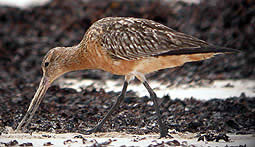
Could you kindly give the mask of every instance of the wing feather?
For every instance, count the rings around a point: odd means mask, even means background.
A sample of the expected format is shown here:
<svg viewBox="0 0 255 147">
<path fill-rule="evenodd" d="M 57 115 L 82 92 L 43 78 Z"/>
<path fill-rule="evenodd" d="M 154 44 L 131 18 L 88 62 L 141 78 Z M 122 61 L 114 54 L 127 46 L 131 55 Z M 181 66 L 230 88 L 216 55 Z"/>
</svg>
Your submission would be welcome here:
<svg viewBox="0 0 255 147">
<path fill-rule="evenodd" d="M 202 49 L 210 45 L 204 41 L 183 33 L 178 32 L 161 24 L 147 19 L 129 18 L 116 17 L 109 19 L 101 20 L 101 22 L 104 21 L 102 27 L 103 32 L 101 35 L 102 45 L 104 50 L 111 56 L 116 59 L 130 60 L 134 60 L 147 57 L 165 55 L 169 53 L 185 54 L 186 52 L 191 53 L 203 53 Z M 195 52 L 196 48 L 200 48 Z M 188 50 L 192 48 L 192 51 Z M 207 48 L 207 53 L 209 48 Z"/>
</svg>

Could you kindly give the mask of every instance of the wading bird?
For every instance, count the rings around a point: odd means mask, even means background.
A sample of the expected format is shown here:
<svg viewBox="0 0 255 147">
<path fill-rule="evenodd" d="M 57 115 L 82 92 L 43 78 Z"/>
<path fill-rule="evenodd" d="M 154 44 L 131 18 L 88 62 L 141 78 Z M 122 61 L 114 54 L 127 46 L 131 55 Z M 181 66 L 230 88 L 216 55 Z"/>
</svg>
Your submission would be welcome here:
<svg viewBox="0 0 255 147">
<path fill-rule="evenodd" d="M 88 29 L 80 43 L 78 45 L 70 47 L 57 47 L 52 49 L 47 53 L 42 62 L 43 77 L 42 78 L 38 89 L 34 96 L 26 114 L 18 126 L 16 130 L 24 129 L 30 122 L 34 114 L 42 100 L 47 90 L 53 81 L 60 76 L 70 71 L 90 69 L 99 69 L 119 75 L 124 75 L 125 79 L 122 91 L 117 100 L 105 117 L 92 129 L 85 132 L 89 133 L 98 132 L 104 123 L 110 116 L 114 110 L 118 107 L 123 100 L 129 83 L 135 77 L 143 83 L 149 93 L 154 105 L 158 119 L 158 123 L 160 130 L 160 137 L 166 137 L 169 131 L 162 121 L 160 112 L 155 93 L 146 80 L 145 75 L 152 72 L 160 69 L 169 68 L 180 66 L 187 62 L 203 60 L 210 58 L 219 53 L 228 53 L 237 52 L 237 50 L 213 45 L 201 40 L 186 34 L 178 32 L 168 27 L 154 21 L 145 19 L 125 17 L 108 17 L 97 21 Z"/>
</svg>

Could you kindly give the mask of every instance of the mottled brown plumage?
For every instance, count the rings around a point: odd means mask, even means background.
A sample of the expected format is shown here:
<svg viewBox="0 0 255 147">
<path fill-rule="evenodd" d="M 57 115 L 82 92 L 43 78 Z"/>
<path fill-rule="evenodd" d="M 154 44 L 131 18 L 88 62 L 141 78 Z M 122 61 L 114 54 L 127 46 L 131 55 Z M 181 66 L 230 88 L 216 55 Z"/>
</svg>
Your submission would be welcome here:
<svg viewBox="0 0 255 147">
<path fill-rule="evenodd" d="M 163 137 L 167 136 L 167 129 L 162 121 L 156 98 L 156 94 L 150 87 L 145 78 L 145 74 L 162 69 L 180 66 L 187 62 L 203 60 L 212 57 L 217 53 L 232 52 L 236 52 L 237 50 L 212 45 L 196 38 L 173 30 L 159 23 L 147 19 L 116 17 L 108 17 L 95 22 L 87 31 L 82 40 L 78 45 L 71 47 L 58 47 L 50 50 L 44 58 L 42 64 L 43 76 L 38 89 L 32 101 L 26 114 L 17 128 L 19 130 L 26 127 L 31 120 L 41 101 L 51 83 L 58 77 L 67 72 L 76 70 L 93 69 L 101 69 L 119 75 L 125 75 L 125 80 L 122 92 L 121 93 L 116 102 L 101 122 L 93 129 L 86 132 L 90 133 L 99 131 L 104 122 L 119 105 L 124 98 L 128 84 L 136 76 L 144 85 L 148 91 L 154 103 L 158 119 L 160 130 L 160 136 Z"/>
</svg>

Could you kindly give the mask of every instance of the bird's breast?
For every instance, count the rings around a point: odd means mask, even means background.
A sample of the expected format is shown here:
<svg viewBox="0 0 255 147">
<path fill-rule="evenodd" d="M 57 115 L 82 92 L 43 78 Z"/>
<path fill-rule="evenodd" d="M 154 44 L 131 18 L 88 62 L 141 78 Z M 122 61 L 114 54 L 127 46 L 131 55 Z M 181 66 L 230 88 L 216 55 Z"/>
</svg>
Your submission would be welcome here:
<svg viewBox="0 0 255 147">
<path fill-rule="evenodd" d="M 91 42 L 89 46 L 87 48 L 87 54 L 88 54 L 86 58 L 88 58 L 88 62 L 90 63 L 90 67 L 91 67 L 94 69 L 100 69 L 114 74 L 121 75 L 125 75 L 133 71 L 136 64 L 136 62 L 134 61 L 129 61 L 125 60 L 117 59 L 112 58 L 109 54 L 107 54 L 106 50 L 102 49 L 101 45 L 98 43 L 93 43 Z"/>
</svg>

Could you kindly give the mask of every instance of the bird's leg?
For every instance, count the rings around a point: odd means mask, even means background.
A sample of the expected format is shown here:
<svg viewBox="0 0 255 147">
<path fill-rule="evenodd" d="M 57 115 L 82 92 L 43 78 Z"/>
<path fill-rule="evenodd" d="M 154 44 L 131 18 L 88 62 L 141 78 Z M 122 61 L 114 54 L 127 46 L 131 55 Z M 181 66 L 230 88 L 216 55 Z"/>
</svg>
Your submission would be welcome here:
<svg viewBox="0 0 255 147">
<path fill-rule="evenodd" d="M 120 104 L 123 100 L 125 96 L 129 81 L 125 80 L 122 91 L 121 92 L 121 93 L 117 99 L 117 100 L 110 110 L 106 115 L 101 121 L 101 122 L 96 125 L 93 129 L 87 131 L 88 134 L 92 134 L 91 133 L 100 131 L 100 130 L 102 126 L 105 122 L 110 116 L 116 108 L 118 108 Z"/>
<path fill-rule="evenodd" d="M 159 107 L 157 100 L 157 98 L 156 94 L 153 90 L 149 85 L 147 81 L 145 80 L 144 79 L 143 84 L 146 88 L 149 93 L 151 98 L 152 98 L 154 105 L 155 111 L 156 109 L 156 114 L 158 118 L 158 122 L 160 130 L 160 138 L 162 137 L 166 137 L 168 134 L 168 129 L 162 121 Z"/>
</svg>

